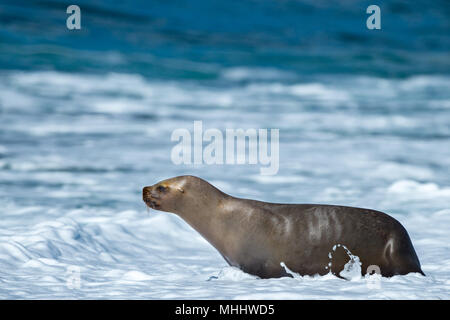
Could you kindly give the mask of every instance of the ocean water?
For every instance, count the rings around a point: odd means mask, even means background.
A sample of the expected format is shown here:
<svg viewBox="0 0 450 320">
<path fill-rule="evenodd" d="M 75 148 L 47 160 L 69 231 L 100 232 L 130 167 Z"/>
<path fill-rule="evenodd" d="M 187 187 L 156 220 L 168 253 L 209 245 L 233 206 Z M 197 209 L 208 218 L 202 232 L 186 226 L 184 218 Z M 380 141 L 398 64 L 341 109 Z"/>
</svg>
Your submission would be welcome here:
<svg viewBox="0 0 450 320">
<path fill-rule="evenodd" d="M 445 1 L 426 2 L 386 1 L 382 7 L 382 31 L 370 31 L 365 28 L 367 2 L 275 1 L 240 1 L 232 6 L 229 2 L 178 1 L 170 5 L 162 1 L 130 3 L 98 1 L 80 2 L 83 29 L 69 32 L 65 27 L 65 3 L 57 1 L 8 1 L 0 3 L 0 298 L 17 299 L 369 299 L 450 299 L 450 67 L 448 55 L 450 47 L 449 6 Z M 147 209 L 142 201 L 142 187 L 170 177 L 189 173 L 202 177 L 231 195 L 271 202 L 336 204 L 372 208 L 391 214 L 406 227 L 427 277 L 416 274 L 386 278 L 351 276 L 351 282 L 331 276 L 260 279 L 228 266 L 218 252 L 176 215 Z M 261 176 L 259 165 L 174 165 L 170 153 L 175 144 L 170 138 L 174 129 L 185 128 L 191 131 L 197 119 L 207 128 L 274 128 L 280 130 L 280 169 L 276 176 Z"/>
</svg>

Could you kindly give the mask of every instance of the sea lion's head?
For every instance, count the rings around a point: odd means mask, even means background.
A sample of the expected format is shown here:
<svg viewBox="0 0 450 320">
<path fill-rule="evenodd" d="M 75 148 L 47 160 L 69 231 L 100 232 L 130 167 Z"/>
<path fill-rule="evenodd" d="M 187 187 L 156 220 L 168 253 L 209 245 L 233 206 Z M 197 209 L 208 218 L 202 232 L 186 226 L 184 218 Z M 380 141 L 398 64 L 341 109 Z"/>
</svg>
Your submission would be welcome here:
<svg viewBox="0 0 450 320">
<path fill-rule="evenodd" d="M 182 176 L 161 181 L 151 186 L 147 186 L 143 188 L 143 200 L 146 204 L 150 208 L 162 211 L 177 213 L 179 208 L 183 206 L 183 195 L 185 192 L 185 188 L 188 183 L 189 177 L 187 176 Z"/>
<path fill-rule="evenodd" d="M 143 188 L 143 200 L 148 207 L 161 211 L 175 213 L 186 217 L 190 215 L 195 215 L 200 216 L 199 211 L 211 212 L 210 208 L 216 208 L 220 202 L 229 196 L 222 192 L 203 179 L 193 176 L 180 176 L 161 181 L 151 186 L 147 186 Z"/>
<path fill-rule="evenodd" d="M 230 196 L 222 192 L 203 179 L 190 175 L 171 178 L 143 188 L 143 200 L 147 206 L 153 209 L 177 214 L 190 223 L 197 224 L 201 220 L 211 216 L 214 213 L 220 212 L 217 208 L 222 207 L 225 199 Z"/>
</svg>

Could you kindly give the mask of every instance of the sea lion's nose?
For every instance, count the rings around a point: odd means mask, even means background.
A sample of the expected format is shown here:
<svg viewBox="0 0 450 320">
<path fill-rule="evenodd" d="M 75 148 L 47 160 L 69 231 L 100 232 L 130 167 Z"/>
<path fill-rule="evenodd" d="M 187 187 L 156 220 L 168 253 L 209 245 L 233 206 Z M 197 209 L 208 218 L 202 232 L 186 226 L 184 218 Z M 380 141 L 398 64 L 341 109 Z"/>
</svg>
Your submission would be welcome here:
<svg viewBox="0 0 450 320">
<path fill-rule="evenodd" d="M 149 186 L 147 186 L 143 188 L 143 192 L 142 193 L 144 202 L 149 197 L 151 192 L 151 187 Z"/>
</svg>

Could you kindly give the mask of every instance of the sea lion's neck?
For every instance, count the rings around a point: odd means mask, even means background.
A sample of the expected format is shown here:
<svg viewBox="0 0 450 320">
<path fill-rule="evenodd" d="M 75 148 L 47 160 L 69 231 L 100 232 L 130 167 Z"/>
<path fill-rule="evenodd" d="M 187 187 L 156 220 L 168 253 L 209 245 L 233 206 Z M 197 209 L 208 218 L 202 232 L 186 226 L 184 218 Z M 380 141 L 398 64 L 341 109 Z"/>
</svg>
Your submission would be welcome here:
<svg viewBox="0 0 450 320">
<path fill-rule="evenodd" d="M 199 186 L 187 187 L 186 192 L 182 195 L 183 199 L 181 205 L 177 208 L 177 212 L 174 212 L 187 222 L 195 229 L 200 232 L 204 230 L 203 226 L 217 214 L 217 209 L 220 205 L 221 201 L 227 197 L 227 195 L 211 185 L 206 183 Z M 198 230 L 200 228 L 203 230 Z"/>
<path fill-rule="evenodd" d="M 236 224 L 239 224 L 239 219 L 233 219 L 236 209 L 243 209 L 242 199 L 235 198 L 227 194 L 208 184 L 203 186 L 195 192 L 186 191 L 186 195 L 190 199 L 185 199 L 183 208 L 177 214 L 199 233 L 218 250 L 223 254 L 226 248 L 224 248 L 224 241 L 230 232 L 236 232 L 236 228 L 241 228 Z"/>
</svg>

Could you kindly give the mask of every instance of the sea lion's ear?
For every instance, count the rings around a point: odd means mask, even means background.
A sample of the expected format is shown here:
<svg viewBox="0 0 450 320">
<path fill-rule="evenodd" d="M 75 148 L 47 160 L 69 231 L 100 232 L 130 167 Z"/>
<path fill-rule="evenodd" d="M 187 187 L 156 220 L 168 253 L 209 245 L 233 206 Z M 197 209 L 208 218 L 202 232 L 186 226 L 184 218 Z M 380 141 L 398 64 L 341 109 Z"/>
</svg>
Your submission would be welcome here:
<svg viewBox="0 0 450 320">
<path fill-rule="evenodd" d="M 182 193 L 184 193 L 184 189 L 181 187 L 179 187 L 176 189 Z"/>
</svg>

